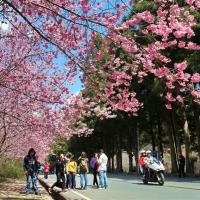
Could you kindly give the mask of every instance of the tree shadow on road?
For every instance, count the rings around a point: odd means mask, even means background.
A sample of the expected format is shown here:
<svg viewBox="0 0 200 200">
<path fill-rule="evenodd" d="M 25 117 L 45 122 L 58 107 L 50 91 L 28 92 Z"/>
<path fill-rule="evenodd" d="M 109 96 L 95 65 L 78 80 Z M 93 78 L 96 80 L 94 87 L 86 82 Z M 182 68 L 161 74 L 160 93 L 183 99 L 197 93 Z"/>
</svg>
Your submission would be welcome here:
<svg viewBox="0 0 200 200">
<path fill-rule="evenodd" d="M 28 200 L 28 198 L 16 197 L 5 197 L 1 198 L 1 200 Z M 34 200 L 42 200 L 38 198 L 39 199 L 34 198 Z"/>
<path fill-rule="evenodd" d="M 145 184 L 141 182 L 142 183 L 139 182 L 135 183 L 130 183 L 136 185 L 150 186 L 156 186 L 163 187 L 161 186 L 160 185 L 155 183 L 151 183 Z"/>
</svg>

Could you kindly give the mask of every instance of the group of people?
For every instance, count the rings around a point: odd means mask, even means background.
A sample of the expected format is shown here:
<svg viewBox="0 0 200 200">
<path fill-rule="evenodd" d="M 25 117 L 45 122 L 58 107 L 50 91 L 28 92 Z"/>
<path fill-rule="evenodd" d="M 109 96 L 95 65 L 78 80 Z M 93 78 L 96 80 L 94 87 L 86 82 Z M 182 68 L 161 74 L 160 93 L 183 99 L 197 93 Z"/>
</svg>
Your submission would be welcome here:
<svg viewBox="0 0 200 200">
<path fill-rule="evenodd" d="M 57 186 L 62 188 L 62 191 L 67 191 L 67 189 L 75 189 L 76 187 L 76 174 L 78 173 L 80 176 L 80 185 L 82 190 L 86 190 L 88 185 L 88 179 L 87 175 L 89 171 L 89 167 L 92 171 L 93 175 L 93 186 L 95 186 L 100 189 L 105 188 L 105 190 L 108 186 L 107 176 L 106 171 L 107 173 L 107 167 L 108 159 L 106 155 L 102 149 L 98 153 L 94 153 L 94 155 L 90 161 L 89 160 L 86 153 L 82 152 L 80 157 L 79 157 L 77 161 L 75 159 L 73 154 L 69 153 L 65 156 L 62 153 L 60 156 L 57 160 L 55 166 L 55 170 L 57 179 L 55 183 L 49 188 L 49 193 L 51 193 L 54 187 Z M 98 182 L 98 175 L 99 177 L 99 181 L 101 182 Z"/>
<path fill-rule="evenodd" d="M 147 151 L 141 150 L 140 153 L 139 161 L 140 171 L 143 175 L 145 175 L 146 169 L 146 165 L 153 160 L 152 152 L 149 150 Z M 185 177 L 185 158 L 182 153 L 183 152 L 179 152 L 178 155 L 178 166 L 179 174 L 179 178 L 184 177 Z"/>
<path fill-rule="evenodd" d="M 76 161 L 72 153 L 67 153 L 67 155 L 61 154 L 56 160 L 55 166 L 55 170 L 57 181 L 48 189 L 50 194 L 55 186 L 62 188 L 62 191 L 66 191 L 69 189 L 76 189 L 76 174 L 80 174 L 80 183 L 81 189 L 86 190 L 88 185 L 88 179 L 87 174 L 91 168 L 93 175 L 93 185 L 100 189 L 106 189 L 108 186 L 107 173 L 106 175 L 107 170 L 108 158 L 102 148 L 98 153 L 94 153 L 93 157 L 89 160 L 86 153 L 82 152 L 80 157 Z M 41 165 L 38 160 L 38 156 L 37 156 L 35 151 L 32 147 L 29 151 L 27 156 L 25 156 L 23 165 L 27 179 L 26 189 L 26 193 L 29 194 L 30 192 L 31 180 L 32 182 L 33 188 L 36 195 L 38 195 L 38 186 L 37 177 L 38 171 Z M 44 167 L 44 178 L 47 179 L 49 172 L 49 166 L 47 162 L 45 162 Z M 97 180 L 99 176 L 99 181 Z"/>
</svg>

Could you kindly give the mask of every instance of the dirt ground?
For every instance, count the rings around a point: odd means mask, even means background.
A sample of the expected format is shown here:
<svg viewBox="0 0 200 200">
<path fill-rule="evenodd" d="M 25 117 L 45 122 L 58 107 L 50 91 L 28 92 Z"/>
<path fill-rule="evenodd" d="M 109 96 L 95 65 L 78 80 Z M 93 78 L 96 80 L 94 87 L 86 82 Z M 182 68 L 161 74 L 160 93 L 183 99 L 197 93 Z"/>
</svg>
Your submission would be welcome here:
<svg viewBox="0 0 200 200">
<path fill-rule="evenodd" d="M 52 199 L 41 185 L 39 185 L 39 195 L 34 195 L 34 194 L 33 190 L 29 195 L 25 194 L 25 187 L 26 183 L 25 180 L 14 180 L 10 179 L 4 182 L 0 182 L 0 200 L 52 200 Z"/>
</svg>

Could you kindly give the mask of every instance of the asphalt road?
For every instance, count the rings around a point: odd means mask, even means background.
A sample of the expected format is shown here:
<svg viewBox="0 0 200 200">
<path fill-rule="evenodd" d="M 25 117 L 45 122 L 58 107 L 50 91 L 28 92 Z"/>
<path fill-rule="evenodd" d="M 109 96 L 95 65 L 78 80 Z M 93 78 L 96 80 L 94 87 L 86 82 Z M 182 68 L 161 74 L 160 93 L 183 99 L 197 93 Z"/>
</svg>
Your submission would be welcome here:
<svg viewBox="0 0 200 200">
<path fill-rule="evenodd" d="M 77 175 L 76 179 L 77 185 L 77 189 L 68 191 L 61 194 L 65 195 L 67 200 L 200 200 L 200 179 L 194 179 L 192 178 L 184 179 L 168 178 L 164 186 L 160 186 L 156 184 L 152 184 L 144 185 L 139 177 L 130 176 L 130 175 L 125 176 L 115 175 L 109 175 L 109 188 L 101 190 L 95 188 L 90 185 L 92 182 L 92 175 L 88 175 L 89 179 L 89 185 L 87 190 L 79 190 L 80 184 L 79 185 L 80 179 Z M 55 175 L 51 175 L 47 181 L 51 185 L 56 179 Z"/>
</svg>

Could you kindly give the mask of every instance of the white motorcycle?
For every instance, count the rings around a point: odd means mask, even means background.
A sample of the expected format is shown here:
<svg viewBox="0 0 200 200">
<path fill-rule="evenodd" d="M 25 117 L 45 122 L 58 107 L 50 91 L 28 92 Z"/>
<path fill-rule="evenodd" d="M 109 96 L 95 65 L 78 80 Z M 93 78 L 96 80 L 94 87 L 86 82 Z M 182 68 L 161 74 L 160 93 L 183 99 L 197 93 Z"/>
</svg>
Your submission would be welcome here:
<svg viewBox="0 0 200 200">
<path fill-rule="evenodd" d="M 147 164 L 146 162 L 146 167 L 144 171 L 144 174 L 143 183 L 148 184 L 148 182 L 158 182 L 160 186 L 161 185 L 164 185 L 165 179 L 164 174 L 165 168 L 161 161 L 159 161 L 155 158 L 151 159 Z"/>
</svg>

